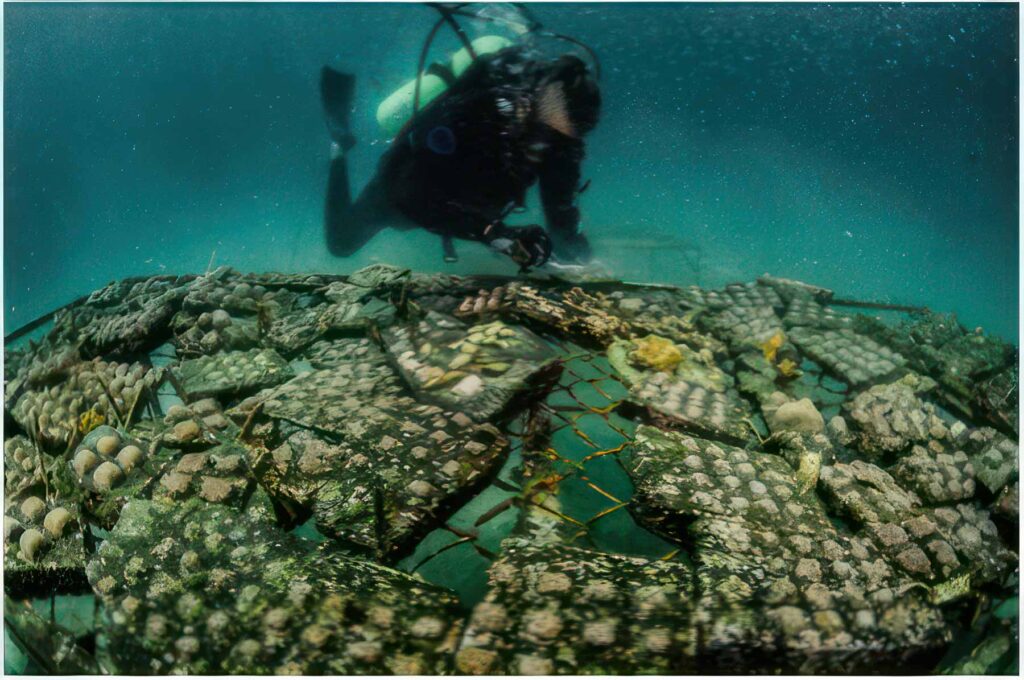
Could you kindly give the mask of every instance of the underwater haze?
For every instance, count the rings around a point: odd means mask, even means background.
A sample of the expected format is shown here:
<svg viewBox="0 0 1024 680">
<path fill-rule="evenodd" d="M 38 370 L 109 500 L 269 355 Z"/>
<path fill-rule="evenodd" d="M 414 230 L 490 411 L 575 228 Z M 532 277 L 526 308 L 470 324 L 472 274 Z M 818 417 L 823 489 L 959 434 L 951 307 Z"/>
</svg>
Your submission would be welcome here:
<svg viewBox="0 0 1024 680">
<path fill-rule="evenodd" d="M 531 8 L 546 26 L 589 43 L 602 59 L 603 118 L 588 142 L 583 174 L 593 182 L 582 198 L 583 223 L 605 272 L 628 280 L 717 286 L 770 273 L 834 288 L 841 297 L 913 304 L 956 313 L 963 324 L 1018 340 L 1018 8 L 1009 4 L 712 4 L 543 4 Z M 240 270 L 347 272 L 378 260 L 428 271 L 514 273 L 514 267 L 475 244 L 459 243 L 460 262 L 444 264 L 438 237 L 422 232 L 383 232 L 352 259 L 332 258 L 323 243 L 322 216 L 329 147 L 317 83 L 322 64 L 357 74 L 353 184 L 362 187 L 387 143 L 373 119 L 378 102 L 415 74 L 419 51 L 436 14 L 415 4 L 159 4 L 8 4 L 4 5 L 4 287 L 5 333 L 116 278 L 142 274 L 199 272 L 224 263 Z M 454 36 L 440 33 L 435 56 L 458 49 Z M 540 221 L 532 210 L 521 223 Z"/>
</svg>

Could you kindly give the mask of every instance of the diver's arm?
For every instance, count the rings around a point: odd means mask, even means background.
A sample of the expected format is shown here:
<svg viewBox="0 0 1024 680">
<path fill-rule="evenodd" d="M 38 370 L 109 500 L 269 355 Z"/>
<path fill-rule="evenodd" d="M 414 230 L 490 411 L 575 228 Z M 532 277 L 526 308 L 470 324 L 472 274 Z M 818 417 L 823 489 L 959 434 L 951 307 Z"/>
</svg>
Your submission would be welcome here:
<svg viewBox="0 0 1024 680">
<path fill-rule="evenodd" d="M 585 261 L 590 259 L 590 248 L 586 238 L 579 230 L 580 214 L 576 201 L 580 179 L 580 168 L 584 154 L 584 148 L 581 140 L 554 133 L 556 137 L 551 144 L 538 171 L 540 194 L 547 225 L 554 245 L 555 253 L 564 259 Z"/>
</svg>

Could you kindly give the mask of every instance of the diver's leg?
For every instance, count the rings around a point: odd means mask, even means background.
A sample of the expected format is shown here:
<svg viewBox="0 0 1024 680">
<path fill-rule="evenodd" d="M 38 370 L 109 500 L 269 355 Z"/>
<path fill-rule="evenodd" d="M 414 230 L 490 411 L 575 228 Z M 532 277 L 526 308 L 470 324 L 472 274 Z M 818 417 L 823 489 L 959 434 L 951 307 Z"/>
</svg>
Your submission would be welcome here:
<svg viewBox="0 0 1024 680">
<path fill-rule="evenodd" d="M 376 182 L 372 182 L 354 204 L 352 200 L 346 154 L 355 144 L 349 122 L 355 83 L 354 76 L 323 67 L 321 75 L 321 94 L 331 140 L 331 156 L 326 197 L 324 222 L 326 242 L 329 250 L 333 255 L 345 257 L 355 253 L 380 230 L 382 221 L 386 215 L 383 203 L 383 195 Z"/>
<path fill-rule="evenodd" d="M 346 234 L 351 232 L 351 216 L 352 208 L 347 163 L 343 154 L 331 159 L 326 197 L 324 222 L 326 242 L 330 253 L 339 256 L 348 256 L 357 250 L 359 246 L 353 248 Z M 332 143 L 332 155 L 335 150 Z"/>
<path fill-rule="evenodd" d="M 458 255 L 454 245 L 453 238 L 449 235 L 442 235 L 442 248 L 444 261 L 448 263 L 454 263 L 458 261 Z"/>
</svg>

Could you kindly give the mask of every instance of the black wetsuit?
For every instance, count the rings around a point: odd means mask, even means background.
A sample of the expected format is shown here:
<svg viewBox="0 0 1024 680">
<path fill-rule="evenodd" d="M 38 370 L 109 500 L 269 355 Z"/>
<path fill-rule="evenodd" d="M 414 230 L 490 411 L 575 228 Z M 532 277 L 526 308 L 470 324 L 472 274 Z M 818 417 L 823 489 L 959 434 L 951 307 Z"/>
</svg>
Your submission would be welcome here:
<svg viewBox="0 0 1024 680">
<path fill-rule="evenodd" d="M 539 102 L 540 90 L 551 78 L 557 62 L 530 61 L 521 48 L 510 48 L 479 57 L 446 91 L 420 110 L 396 137 L 380 161 L 377 172 L 354 205 L 349 202 L 347 170 L 342 157 L 333 163 L 328 194 L 326 237 L 332 253 L 347 256 L 363 245 L 388 220 L 398 216 L 441 236 L 489 243 L 522 241 L 530 251 L 525 265 L 540 264 L 550 252 L 549 234 L 557 254 L 568 259 L 585 258 L 589 253 L 584 236 L 578 233 L 579 213 L 576 203 L 584 145 L 578 136 L 561 132 L 542 121 Z M 524 205 L 527 189 L 538 180 L 548 232 L 536 226 L 508 227 L 503 222 L 512 210 Z"/>
</svg>

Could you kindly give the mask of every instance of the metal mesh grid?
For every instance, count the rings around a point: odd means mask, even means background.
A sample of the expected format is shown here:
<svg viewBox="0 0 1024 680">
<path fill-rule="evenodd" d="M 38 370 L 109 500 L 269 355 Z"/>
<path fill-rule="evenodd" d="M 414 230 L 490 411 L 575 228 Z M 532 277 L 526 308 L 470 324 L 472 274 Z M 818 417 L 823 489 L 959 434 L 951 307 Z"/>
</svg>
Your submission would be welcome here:
<svg viewBox="0 0 1024 680">
<path fill-rule="evenodd" d="M 399 566 L 432 581 L 455 587 L 466 607 L 471 607 L 485 594 L 488 566 L 497 558 L 501 541 L 512 532 L 523 509 L 537 510 L 556 521 L 562 539 L 567 543 L 611 553 L 667 560 L 680 556 L 680 549 L 639 526 L 627 510 L 633 489 L 619 458 L 628 454 L 636 424 L 616 411 L 629 392 L 603 355 L 554 338 L 546 338 L 558 351 L 563 370 L 558 384 L 530 413 L 524 414 L 511 425 L 512 452 L 494 482 L 452 516 L 445 526 L 429 534 Z M 543 432 L 527 432 L 538 423 L 543 423 Z M 557 507 L 547 499 L 557 497 Z"/>
</svg>

